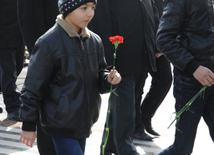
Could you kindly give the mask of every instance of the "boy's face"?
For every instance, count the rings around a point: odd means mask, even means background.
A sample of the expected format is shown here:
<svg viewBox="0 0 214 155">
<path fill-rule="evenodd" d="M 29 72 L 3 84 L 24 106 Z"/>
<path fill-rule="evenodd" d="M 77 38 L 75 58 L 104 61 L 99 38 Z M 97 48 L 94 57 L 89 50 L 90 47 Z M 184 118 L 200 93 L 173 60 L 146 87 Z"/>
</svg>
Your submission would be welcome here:
<svg viewBox="0 0 214 155">
<path fill-rule="evenodd" d="M 92 19 L 94 15 L 95 5 L 93 2 L 88 2 L 90 3 L 87 3 L 81 6 L 70 13 L 66 16 L 65 21 L 78 33 L 80 30 L 80 28 L 85 28 L 91 20 Z"/>
</svg>

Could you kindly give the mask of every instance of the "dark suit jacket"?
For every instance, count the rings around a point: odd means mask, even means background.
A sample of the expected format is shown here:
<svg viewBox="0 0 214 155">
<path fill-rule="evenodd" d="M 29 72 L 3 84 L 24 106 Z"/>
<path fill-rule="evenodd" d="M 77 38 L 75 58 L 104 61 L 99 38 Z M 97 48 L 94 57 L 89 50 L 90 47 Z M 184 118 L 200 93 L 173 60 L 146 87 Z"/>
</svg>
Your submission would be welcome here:
<svg viewBox="0 0 214 155">
<path fill-rule="evenodd" d="M 141 74 L 146 71 L 156 71 L 156 60 L 155 55 L 156 51 L 155 40 L 155 36 L 156 32 L 155 25 L 152 0 L 103 0 L 99 0 L 95 11 L 95 15 L 88 27 L 102 38 L 105 50 L 105 55 L 108 65 L 112 65 L 113 59 L 113 53 L 114 51 L 113 46 L 108 39 L 111 36 L 116 35 L 120 35 L 124 37 L 124 43 L 119 46 L 119 50 L 117 53 L 116 64 L 116 68 L 122 75 L 126 75 Z"/>
</svg>

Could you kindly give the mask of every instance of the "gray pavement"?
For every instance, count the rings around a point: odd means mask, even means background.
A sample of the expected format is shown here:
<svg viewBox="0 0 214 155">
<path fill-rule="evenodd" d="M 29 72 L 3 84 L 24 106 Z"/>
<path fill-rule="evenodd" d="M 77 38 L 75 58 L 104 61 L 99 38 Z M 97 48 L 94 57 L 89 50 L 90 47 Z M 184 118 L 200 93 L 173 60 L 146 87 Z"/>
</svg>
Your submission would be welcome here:
<svg viewBox="0 0 214 155">
<path fill-rule="evenodd" d="M 172 114 L 174 111 L 174 99 L 172 93 L 172 87 L 167 96 L 157 111 L 152 121 L 154 129 L 161 134 L 161 138 L 156 138 L 151 142 L 136 140 L 134 140 L 135 145 L 136 143 L 137 150 L 141 153 L 145 155 L 155 155 L 163 149 L 167 147 L 172 144 L 174 137 L 174 130 L 175 132 L 174 124 L 170 129 L 166 129 L 172 120 L 174 118 Z M 0 121 L 0 155 L 38 155 L 37 147 L 36 146 L 36 141 L 32 148 L 30 148 L 21 143 L 19 139 L 20 138 L 21 128 L 20 130 L 21 122 L 6 122 Z M 99 155 L 100 150 L 100 146 L 106 115 L 109 94 L 104 94 L 106 95 L 102 95 L 102 104 L 100 113 L 100 117 L 93 127 L 91 136 L 87 139 L 86 150 L 85 155 Z M 202 119 L 199 125 L 196 139 L 194 149 L 192 155 L 214 155 L 214 150 L 213 143 L 209 135 L 209 130 Z M 18 78 L 17 83 L 18 86 L 21 90 L 27 71 L 27 67 L 25 67 L 22 72 Z M 149 77 L 146 82 L 145 90 L 145 94 L 149 89 L 151 78 Z M 4 109 L 3 113 L 0 116 L 0 120 L 5 119 L 7 114 Z M 0 94 L 0 107 L 4 107 L 2 96 Z"/>
</svg>

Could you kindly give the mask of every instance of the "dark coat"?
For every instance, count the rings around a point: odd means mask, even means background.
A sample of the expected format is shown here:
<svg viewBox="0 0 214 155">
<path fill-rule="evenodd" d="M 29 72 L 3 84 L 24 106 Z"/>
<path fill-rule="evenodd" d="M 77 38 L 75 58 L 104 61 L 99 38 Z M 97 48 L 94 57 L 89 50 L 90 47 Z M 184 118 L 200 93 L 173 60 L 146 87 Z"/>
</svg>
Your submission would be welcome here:
<svg viewBox="0 0 214 155">
<path fill-rule="evenodd" d="M 16 47 L 20 47 L 23 46 L 23 41 L 19 27 L 18 23 L 17 14 L 17 1 L 15 0 L 1 0 L 0 3 L 0 48 Z"/>
<path fill-rule="evenodd" d="M 157 35 L 157 45 L 159 49 L 175 67 L 175 73 L 177 73 L 188 76 L 192 76 L 196 69 L 201 65 L 205 66 L 214 71 L 214 18 L 213 9 L 211 1 L 197 0 L 167 0 L 159 27 Z"/>
<path fill-rule="evenodd" d="M 156 32 L 158 29 L 158 28 L 161 16 L 162 16 L 164 3 L 163 0 L 154 0 L 153 2 L 152 0 L 153 6 L 154 18 Z"/>
<path fill-rule="evenodd" d="M 50 28 L 54 25 L 56 17 L 59 14 L 57 0 L 18 0 L 18 15 L 20 27 L 24 40 L 30 54 L 32 50 L 35 43 L 38 38 L 42 35 Z"/>
<path fill-rule="evenodd" d="M 107 65 L 104 56 L 104 51 L 100 37 L 89 30 L 85 31 L 82 31 L 81 38 L 79 36 L 75 31 L 70 29 L 68 25 L 62 18 L 58 18 L 57 23 L 49 31 L 39 38 L 35 45 L 31 58 L 27 75 L 24 86 L 25 92 L 21 97 L 22 104 L 20 118 L 24 121 L 23 126 L 23 130 L 28 131 L 35 130 L 35 125 L 39 118 L 38 110 L 41 110 L 41 121 L 44 131 L 54 136 L 68 138 L 87 138 L 90 134 L 92 125 L 97 121 L 101 102 L 100 93 L 110 92 L 110 83 L 108 83 L 107 78 L 108 71 L 106 69 Z"/>
<path fill-rule="evenodd" d="M 113 46 L 109 40 L 109 37 L 115 35 L 119 35 L 124 37 L 124 43 L 119 45 L 119 51 L 117 51 L 116 65 L 116 69 L 123 75 L 127 75 L 140 74 L 144 71 L 143 67 L 149 70 L 155 71 L 156 69 L 155 60 L 156 62 L 155 55 L 156 50 L 155 43 L 155 36 L 156 32 L 154 24 L 154 16 L 153 11 L 152 2 L 147 0 L 99 0 L 95 11 L 95 15 L 88 27 L 102 38 L 105 50 L 105 55 L 108 66 L 112 65 L 113 61 L 113 53 L 114 51 Z M 145 56 L 149 63 L 145 64 L 143 56 Z M 134 23 L 132 22 L 140 22 L 141 28 L 138 23 Z M 137 20 L 136 17 L 141 17 Z"/>
</svg>

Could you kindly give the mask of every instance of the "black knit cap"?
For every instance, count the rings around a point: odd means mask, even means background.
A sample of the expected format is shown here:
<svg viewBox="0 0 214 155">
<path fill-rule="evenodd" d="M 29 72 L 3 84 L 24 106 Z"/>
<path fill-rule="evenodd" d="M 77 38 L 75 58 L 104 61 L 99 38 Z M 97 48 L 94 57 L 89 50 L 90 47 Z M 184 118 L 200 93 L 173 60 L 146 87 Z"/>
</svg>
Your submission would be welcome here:
<svg viewBox="0 0 214 155">
<path fill-rule="evenodd" d="M 58 3 L 59 11 L 62 15 L 63 13 L 63 18 L 65 18 L 68 14 L 82 5 L 89 2 L 93 2 L 96 6 L 97 0 L 58 0 Z"/>
</svg>

